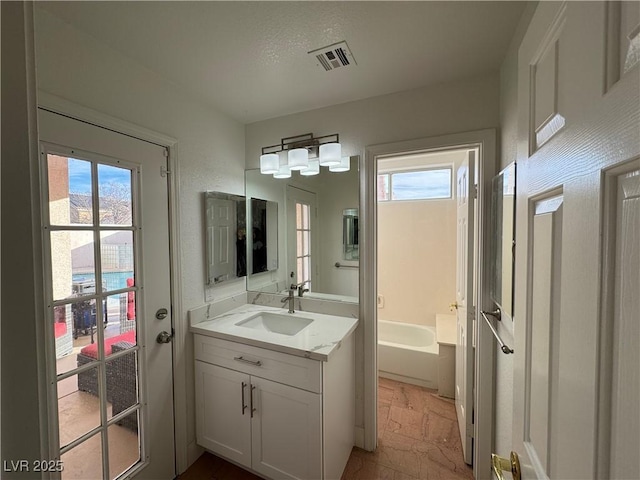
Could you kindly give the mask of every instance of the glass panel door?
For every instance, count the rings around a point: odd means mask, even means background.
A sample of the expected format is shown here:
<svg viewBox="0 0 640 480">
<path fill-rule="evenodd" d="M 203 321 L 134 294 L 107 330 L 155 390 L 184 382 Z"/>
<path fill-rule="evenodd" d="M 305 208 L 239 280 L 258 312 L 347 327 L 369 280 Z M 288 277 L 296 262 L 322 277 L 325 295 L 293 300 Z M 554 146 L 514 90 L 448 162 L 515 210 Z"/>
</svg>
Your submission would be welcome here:
<svg viewBox="0 0 640 480">
<path fill-rule="evenodd" d="M 45 222 L 45 242 L 50 274 L 47 291 L 51 341 L 54 346 L 56 373 L 58 438 L 63 469 L 62 479 L 81 479 L 118 478 L 142 459 L 140 423 L 143 406 L 140 401 L 139 355 L 136 295 L 138 291 L 136 276 L 139 250 L 136 226 L 139 172 L 135 166 L 114 165 L 102 160 L 47 152 L 45 157 L 47 177 L 46 191 L 48 200 Z"/>
</svg>

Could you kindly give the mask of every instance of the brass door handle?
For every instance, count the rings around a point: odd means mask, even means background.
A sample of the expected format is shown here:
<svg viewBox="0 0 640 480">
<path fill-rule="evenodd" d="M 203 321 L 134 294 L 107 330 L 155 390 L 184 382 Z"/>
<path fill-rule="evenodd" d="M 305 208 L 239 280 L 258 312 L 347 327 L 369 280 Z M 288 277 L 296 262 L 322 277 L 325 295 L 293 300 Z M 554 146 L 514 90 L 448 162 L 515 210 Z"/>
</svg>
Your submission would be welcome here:
<svg viewBox="0 0 640 480">
<path fill-rule="evenodd" d="M 511 473 L 513 480 L 521 480 L 521 469 L 518 455 L 516 452 L 512 451 L 509 459 L 501 457 L 495 454 L 492 454 L 492 464 L 494 472 L 499 480 L 504 480 L 503 471 L 507 471 Z"/>
<path fill-rule="evenodd" d="M 457 302 L 452 302 L 454 303 L 450 303 L 449 306 L 450 311 L 456 310 L 458 309 L 458 305 Z"/>
</svg>

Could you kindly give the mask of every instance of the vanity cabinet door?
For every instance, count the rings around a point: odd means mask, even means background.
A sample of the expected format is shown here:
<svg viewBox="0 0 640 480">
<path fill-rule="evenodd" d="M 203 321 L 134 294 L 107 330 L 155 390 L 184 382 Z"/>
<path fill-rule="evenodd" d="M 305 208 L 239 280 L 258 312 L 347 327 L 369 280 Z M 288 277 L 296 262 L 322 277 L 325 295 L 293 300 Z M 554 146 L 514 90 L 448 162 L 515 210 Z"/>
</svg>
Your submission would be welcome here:
<svg viewBox="0 0 640 480">
<path fill-rule="evenodd" d="M 270 478 L 287 479 L 322 479 L 322 466 L 321 395 L 302 390 L 256 377 L 252 377 L 254 414 L 252 421 L 252 469 Z"/>
<path fill-rule="evenodd" d="M 197 443 L 211 451 L 250 468 L 251 464 L 251 417 L 250 402 L 251 388 L 249 375 L 196 360 L 196 427 Z"/>
</svg>

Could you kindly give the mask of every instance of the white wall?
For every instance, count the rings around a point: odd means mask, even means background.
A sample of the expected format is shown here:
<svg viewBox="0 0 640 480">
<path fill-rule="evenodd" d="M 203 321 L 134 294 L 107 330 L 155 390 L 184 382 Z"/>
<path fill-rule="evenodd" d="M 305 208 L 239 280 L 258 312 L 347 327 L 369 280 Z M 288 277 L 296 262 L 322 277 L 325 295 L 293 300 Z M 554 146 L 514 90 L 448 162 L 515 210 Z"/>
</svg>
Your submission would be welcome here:
<svg viewBox="0 0 640 480">
<path fill-rule="evenodd" d="M 500 119 L 501 129 L 500 140 L 501 144 L 500 165 L 500 170 L 516 160 L 517 146 L 517 119 L 518 115 L 517 92 L 518 62 L 518 49 L 533 15 L 536 6 L 535 2 L 527 5 L 523 13 L 500 70 Z M 501 354 L 499 350 L 496 355 L 495 396 L 495 423 L 494 427 L 495 443 L 494 452 L 504 457 L 509 457 L 512 444 L 513 392 L 513 356 Z M 513 330 L 516 319 L 511 319 L 505 314 L 502 322 L 498 322 L 498 331 L 501 337 L 507 345 L 513 345 Z"/>
<path fill-rule="evenodd" d="M 258 168 L 261 146 L 272 145 L 284 137 L 310 132 L 319 135 L 339 133 L 344 155 L 364 155 L 366 146 L 488 128 L 497 128 L 499 124 L 499 78 L 497 73 L 485 76 L 376 97 L 254 123 L 246 126 L 246 168 Z M 361 323 L 356 332 L 356 424 L 361 427 L 364 423 L 364 382 L 363 323 L 371 319 L 361 319 Z"/>
<path fill-rule="evenodd" d="M 179 224 L 181 235 L 181 250 L 175 254 L 180 255 L 182 264 L 182 312 L 175 312 L 175 322 L 180 322 L 187 328 L 187 310 L 203 304 L 205 297 L 204 232 L 203 191 L 211 190 L 244 195 L 244 126 L 209 108 L 159 76 L 46 12 L 36 8 L 36 43 L 38 88 L 76 103 L 175 138 L 178 142 L 177 148 L 179 168 Z M 185 355 L 175 367 L 188 374 L 186 391 L 188 410 L 188 442 L 195 441 L 193 358 L 191 336 L 187 335 Z M 215 299 L 245 291 L 245 283 L 243 279 L 207 291 L 208 298 Z"/>
</svg>

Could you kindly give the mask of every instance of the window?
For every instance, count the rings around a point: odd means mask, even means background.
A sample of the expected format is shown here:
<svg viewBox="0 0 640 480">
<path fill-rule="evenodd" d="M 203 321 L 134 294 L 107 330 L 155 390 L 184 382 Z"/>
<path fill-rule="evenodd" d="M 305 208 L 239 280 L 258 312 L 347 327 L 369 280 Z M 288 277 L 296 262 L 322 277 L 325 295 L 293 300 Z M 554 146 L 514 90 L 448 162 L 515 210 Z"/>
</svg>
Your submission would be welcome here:
<svg viewBox="0 0 640 480">
<path fill-rule="evenodd" d="M 452 168 L 443 168 L 412 171 L 406 171 L 383 173 L 378 175 L 378 201 L 414 200 L 445 199 L 452 197 Z"/>
<path fill-rule="evenodd" d="M 296 253 L 297 283 L 307 282 L 307 288 L 311 287 L 311 236 L 310 217 L 311 209 L 310 205 L 296 202 Z"/>
</svg>

